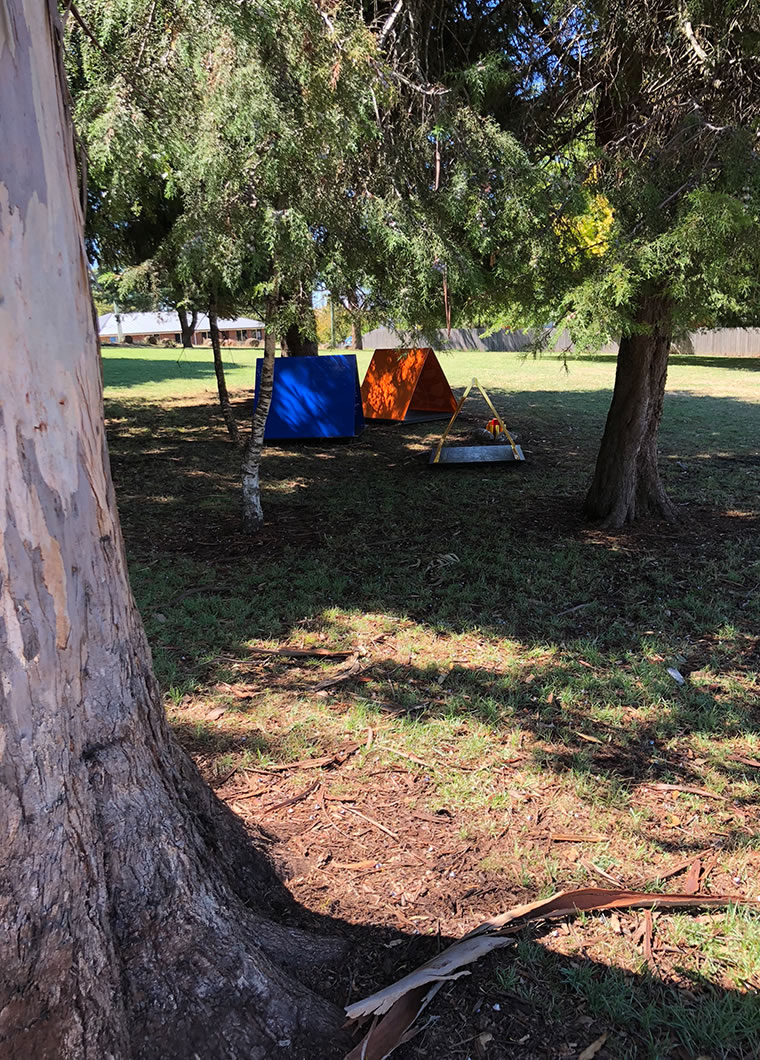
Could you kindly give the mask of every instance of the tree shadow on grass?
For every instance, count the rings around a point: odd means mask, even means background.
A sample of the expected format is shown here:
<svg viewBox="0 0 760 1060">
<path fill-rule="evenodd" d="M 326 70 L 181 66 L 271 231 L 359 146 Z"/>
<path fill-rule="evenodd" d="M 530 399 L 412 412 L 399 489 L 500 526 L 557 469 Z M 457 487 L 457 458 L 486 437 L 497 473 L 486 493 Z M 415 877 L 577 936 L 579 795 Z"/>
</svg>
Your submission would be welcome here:
<svg viewBox="0 0 760 1060">
<path fill-rule="evenodd" d="M 394 1054 L 401 1060 L 417 1057 L 461 1058 L 479 1056 L 505 1060 L 574 1057 L 604 1036 L 596 1054 L 602 1060 L 639 1060 L 644 1057 L 660 1060 L 695 1060 L 704 1054 L 723 1060 L 750 1060 L 760 1047 L 760 1011 L 753 991 L 717 986 L 698 974 L 685 974 L 671 962 L 663 979 L 656 969 L 662 958 L 655 949 L 652 971 L 638 956 L 633 960 L 643 970 L 632 972 L 629 961 L 636 949 L 629 938 L 617 939 L 609 917 L 595 916 L 588 926 L 616 941 L 621 955 L 628 949 L 627 968 L 596 961 L 586 953 L 581 936 L 576 935 L 577 950 L 571 955 L 557 951 L 553 937 L 559 934 L 555 925 L 527 928 L 512 947 L 501 949 L 470 967 L 474 974 L 445 986 L 424 1016 L 431 1018 L 420 1036 Z M 384 940 L 383 981 L 391 982 L 434 955 L 451 940 L 396 934 Z M 359 984 L 368 982 L 362 953 L 349 964 Z M 624 915 L 625 929 L 633 930 L 641 915 Z M 572 919 L 567 935 L 575 934 Z"/>
<path fill-rule="evenodd" d="M 208 357 L 208 361 L 198 361 L 185 358 L 175 358 L 174 351 L 170 351 L 166 358 L 126 357 L 107 356 L 102 359 L 104 382 L 105 387 L 122 389 L 135 388 L 152 383 L 200 381 L 215 385 L 215 373 L 211 348 L 205 351 Z M 227 371 L 240 365 L 238 360 L 248 363 L 252 351 L 224 351 L 223 356 L 224 367 Z"/>
<path fill-rule="evenodd" d="M 372 646 L 368 683 L 344 683 L 320 701 L 344 710 L 348 691 L 370 719 L 387 717 L 390 702 L 402 735 L 431 733 L 434 747 L 444 724 L 470 721 L 490 735 L 496 750 L 504 733 L 525 733 L 525 770 L 538 786 L 569 778 L 581 803 L 616 807 L 649 782 L 683 783 L 725 789 L 739 811 L 749 810 L 745 769 L 709 741 L 759 732 L 755 697 L 760 553 L 755 532 L 754 456 L 737 425 L 756 420 L 757 406 L 724 399 L 674 398 L 695 416 L 676 423 L 664 462 L 669 485 L 691 501 L 691 524 L 611 535 L 583 525 L 577 508 L 606 410 L 606 396 L 503 394 L 532 462 L 495 475 L 474 471 L 436 475 L 425 464 L 437 427 L 373 427 L 351 445 L 267 449 L 265 461 L 267 528 L 253 543 L 238 532 L 237 459 L 212 405 L 163 408 L 108 403 L 119 420 L 111 434 L 113 467 L 135 584 L 162 680 L 229 680 L 229 657 L 247 659 L 247 641 L 323 636 L 331 646 L 352 648 L 365 621 L 418 661 Z M 575 1055 L 603 1033 L 611 1034 L 599 1057 L 754 1056 L 758 1048 L 755 999 L 741 991 L 681 976 L 671 956 L 667 983 L 617 970 L 584 954 L 548 956 L 546 965 L 529 935 L 516 963 L 508 952 L 485 960 L 471 981 L 448 984 L 439 996 L 429 1029 L 397 1055 L 455 1058 L 477 1055 L 530 1058 Z M 323 980 L 340 1003 L 369 992 L 433 955 L 438 940 L 366 923 L 353 927 L 293 906 L 291 922 L 349 935 L 356 951 L 344 971 L 327 970 Z M 717 468 L 705 454 L 704 422 L 730 425 L 718 476 L 695 505 L 689 467 Z M 667 832 L 645 817 L 640 834 L 663 852 L 697 851 L 697 830 Z M 242 741 L 188 726 L 181 734 L 198 753 L 239 755 Z M 270 675 L 303 700 L 322 675 L 278 666 Z M 507 883 L 537 896 L 528 865 L 515 861 L 504 874 Z M 253 753 L 293 757 L 285 737 L 263 734 Z M 698 733 L 704 761 L 679 753 L 678 736 Z M 726 851 L 748 841 L 741 827 L 728 823 L 721 843 Z M 483 657 L 455 662 L 464 643 L 483 647 Z M 682 688 L 666 673 L 670 665 L 687 677 Z M 435 643 L 435 656 L 425 660 L 423 647 Z"/>
<path fill-rule="evenodd" d="M 760 371 L 760 357 L 754 356 L 741 357 L 701 355 L 671 355 L 669 359 L 669 365 L 673 367 L 701 367 L 755 372 Z M 617 353 L 593 353 L 591 354 L 569 354 L 567 360 L 570 365 L 575 361 L 609 363 L 613 364 L 617 363 Z"/>
<path fill-rule="evenodd" d="M 591 428 L 581 419 L 577 443 L 570 452 L 561 431 L 542 439 L 543 453 L 524 467 L 431 472 L 425 462 L 432 433 L 430 426 L 374 427 L 352 445 L 267 449 L 265 459 L 267 527 L 253 540 L 242 535 L 239 528 L 237 455 L 221 433 L 215 407 L 143 408 L 108 403 L 118 420 L 110 433 L 112 462 L 127 543 L 136 557 L 133 577 L 154 645 L 183 643 L 192 663 L 199 653 L 238 649 L 243 639 L 291 636 L 304 629 L 331 631 L 329 613 L 370 613 L 414 622 L 437 638 L 475 632 L 495 641 L 511 639 L 582 657 L 602 674 L 598 693 L 624 697 L 632 709 L 640 699 L 639 670 L 658 674 L 651 694 L 666 705 L 680 693 L 667 672 L 668 665 L 688 673 L 707 668 L 706 682 L 722 683 L 722 673 L 758 670 L 756 631 L 760 625 L 760 549 L 756 503 L 760 469 L 747 445 L 717 459 L 701 455 L 702 435 L 687 430 L 664 460 L 666 477 L 692 496 L 701 481 L 701 504 L 692 504 L 688 520 L 677 526 L 655 526 L 610 534 L 583 523 L 577 505 L 589 469 L 582 452 L 591 446 Z M 709 400 L 708 419 L 716 424 L 730 420 L 741 403 L 715 399 Z M 731 688 L 725 687 L 718 702 L 694 704 L 700 716 L 731 714 Z M 562 678 L 572 695 L 597 696 L 593 680 Z M 156 611 L 169 619 L 162 625 L 152 623 Z M 587 404 L 587 395 L 575 395 L 578 409 Z M 746 406 L 743 415 L 758 415 L 756 406 Z"/>
<path fill-rule="evenodd" d="M 750 966 L 743 989 L 729 981 L 712 981 L 699 971 L 683 967 L 679 954 L 701 949 L 706 968 L 713 972 L 725 959 L 724 947 L 741 928 L 760 941 L 760 931 L 741 910 L 718 915 L 664 912 L 654 920 L 652 955 L 647 969 L 640 947 L 641 915 L 633 911 L 610 916 L 593 915 L 530 925 L 516 936 L 514 946 L 500 949 L 469 968 L 473 974 L 446 984 L 428 1011 L 421 1035 L 396 1052 L 400 1060 L 418 1056 L 453 1060 L 472 1055 L 529 1060 L 575 1056 L 596 1041 L 602 1058 L 694 1058 L 706 1054 L 731 1060 L 754 1057 L 760 1044 L 760 1014 Z M 294 973 L 340 1007 L 396 981 L 437 954 L 455 937 L 373 924 L 369 909 L 363 923 L 354 923 L 301 907 L 274 873 L 254 906 L 259 914 L 274 916 L 281 925 L 325 938 L 325 962 L 305 961 Z M 244 845 L 250 841 L 264 859 L 271 856 L 273 836 L 256 824 L 246 839 L 237 820 L 231 820 L 232 837 Z M 348 952 L 338 963 L 327 955 L 334 951 L 329 940 L 341 940 Z M 324 874 L 333 899 L 342 885 L 327 867 Z M 344 1048 L 319 1050 L 324 1059 L 343 1057 Z M 288 867 L 274 862 L 280 876 Z M 601 944 L 605 959 L 596 955 Z"/>
<path fill-rule="evenodd" d="M 680 967 L 677 942 L 689 950 L 701 944 L 707 964 L 720 963 L 724 936 L 713 929 L 714 917 L 693 913 L 655 914 L 651 967 L 647 970 L 639 946 L 640 914 L 633 911 L 614 916 L 596 915 L 529 925 L 515 937 L 514 945 L 500 949 L 467 968 L 471 974 L 445 985 L 425 1014 L 420 1035 L 394 1053 L 401 1060 L 419 1057 L 455 1060 L 469 1056 L 485 1056 L 500 1060 L 574 1057 L 596 1041 L 601 1059 L 634 1060 L 644 1056 L 680 1060 L 706 1054 L 728 1060 L 754 1058 L 760 1045 L 760 1013 L 753 985 L 717 984 L 699 973 Z M 400 979 L 457 939 L 434 931 L 427 934 L 373 923 L 369 912 L 365 923 L 353 923 L 300 907 L 275 873 L 271 873 L 265 893 L 257 895 L 254 907 L 257 914 L 271 916 L 285 928 L 309 933 L 316 942 L 300 966 L 288 970 L 339 1007 L 346 1005 Z M 256 849 L 254 857 L 270 859 L 272 838 L 265 828 L 255 827 L 245 836 L 238 821 L 232 820 L 229 838 Z M 336 1044 L 319 1049 L 324 1060 L 338 1060 L 346 1054 L 336 1026 Z M 590 954 L 602 940 L 606 949 L 604 961 Z M 330 957 L 338 941 L 346 949 L 340 961 Z M 742 913 L 728 911 L 729 934 Z M 367 1027 L 352 1029 L 356 1041 Z M 321 938 L 324 942 L 324 961 L 318 958 Z M 276 874 L 288 869 L 274 862 Z"/>
</svg>

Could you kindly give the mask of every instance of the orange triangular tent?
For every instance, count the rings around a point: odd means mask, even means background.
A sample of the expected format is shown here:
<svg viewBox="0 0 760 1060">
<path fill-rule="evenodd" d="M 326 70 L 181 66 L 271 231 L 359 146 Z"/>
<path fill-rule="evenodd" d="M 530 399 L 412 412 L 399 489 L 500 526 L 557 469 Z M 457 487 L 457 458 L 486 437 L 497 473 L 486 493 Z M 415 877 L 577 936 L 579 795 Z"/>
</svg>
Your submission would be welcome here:
<svg viewBox="0 0 760 1060">
<path fill-rule="evenodd" d="M 456 401 L 449 384 L 432 348 L 413 349 L 376 349 L 361 387 L 362 402 L 365 419 L 404 420 L 409 413 L 439 413 L 449 415 L 456 410 Z"/>
</svg>

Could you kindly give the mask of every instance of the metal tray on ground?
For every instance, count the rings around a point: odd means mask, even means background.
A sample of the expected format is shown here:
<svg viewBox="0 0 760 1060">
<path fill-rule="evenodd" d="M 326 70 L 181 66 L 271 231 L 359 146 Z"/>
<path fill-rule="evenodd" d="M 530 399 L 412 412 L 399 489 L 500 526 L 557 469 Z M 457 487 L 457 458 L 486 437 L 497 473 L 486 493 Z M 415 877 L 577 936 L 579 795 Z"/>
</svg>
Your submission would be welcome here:
<svg viewBox="0 0 760 1060">
<path fill-rule="evenodd" d="M 515 456 L 511 446 L 498 444 L 497 445 L 467 446 L 444 446 L 437 461 L 435 461 L 435 448 L 432 452 L 429 463 L 434 466 L 477 464 L 505 462 L 518 462 L 526 460 L 519 444 L 515 448 L 520 456 Z"/>
</svg>

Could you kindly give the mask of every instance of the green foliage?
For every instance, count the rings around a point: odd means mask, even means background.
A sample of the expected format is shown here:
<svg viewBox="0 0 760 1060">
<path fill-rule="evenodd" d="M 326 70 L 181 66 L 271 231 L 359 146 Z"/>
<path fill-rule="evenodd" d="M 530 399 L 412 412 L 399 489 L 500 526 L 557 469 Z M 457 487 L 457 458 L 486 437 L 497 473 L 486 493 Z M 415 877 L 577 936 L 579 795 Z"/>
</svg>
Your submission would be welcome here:
<svg viewBox="0 0 760 1060">
<path fill-rule="evenodd" d="M 639 298 L 648 292 L 661 291 L 672 305 L 675 330 L 729 323 L 755 323 L 760 315 L 760 160 L 756 148 L 760 117 L 760 97 L 757 91 L 758 64 L 752 40 L 760 22 L 760 6 L 754 0 L 738 9 L 711 2 L 687 6 L 666 0 L 655 10 L 647 2 L 611 6 L 590 1 L 570 12 L 562 5 L 533 3 L 533 31 L 542 26 L 541 37 L 531 39 L 552 70 L 545 82 L 536 82 L 535 64 L 525 72 L 534 90 L 519 107 L 524 124 L 535 130 L 532 155 L 554 184 L 555 214 L 566 218 L 573 208 L 562 192 L 563 183 L 606 203 L 613 219 L 600 254 L 557 255 L 547 242 L 542 245 L 525 307 L 532 322 L 565 320 L 580 346 L 594 346 L 603 338 L 631 332 Z"/>
<path fill-rule="evenodd" d="M 341 346 L 352 333 L 352 323 L 350 315 L 347 309 L 339 303 L 334 303 L 334 332 L 336 346 Z M 320 345 L 330 345 L 332 336 L 330 307 L 329 302 L 315 310 L 316 336 Z"/>
<path fill-rule="evenodd" d="M 147 311 L 157 308 L 159 301 L 157 293 L 136 274 L 136 270 L 121 274 L 96 269 L 92 271 L 91 280 L 93 295 L 99 313 L 112 313 L 115 303 L 122 312 Z"/>
<path fill-rule="evenodd" d="M 668 0 L 655 15 L 643 1 L 624 8 L 590 1 L 571 10 L 547 0 L 501 10 L 481 1 L 467 15 L 446 4 L 434 18 L 424 3 L 409 4 L 380 48 L 376 28 L 347 3 L 332 5 L 329 14 L 307 0 L 264 0 L 263 6 L 204 0 L 88 0 L 80 7 L 101 47 L 96 47 L 70 18 L 68 58 L 78 126 L 90 154 L 90 244 L 102 263 L 120 270 L 151 260 L 160 287 L 191 301 L 262 312 L 262 298 L 276 284 L 281 294 L 281 326 L 301 317 L 310 292 L 320 284 L 336 292 L 366 291 L 374 318 L 411 329 L 441 325 L 447 306 L 453 323 L 525 326 L 566 322 L 580 348 L 631 330 L 641 293 L 664 289 L 673 304 L 675 329 L 756 319 L 760 270 L 760 166 L 755 145 L 759 111 L 753 43 L 760 23 L 757 0 L 743 6 L 741 16 L 710 2 L 690 12 Z"/>
<path fill-rule="evenodd" d="M 89 148 L 91 179 L 91 246 L 101 260 L 124 265 L 151 261 L 161 287 L 212 294 L 222 307 L 261 309 L 262 298 L 275 283 L 281 294 L 280 320 L 283 327 L 303 313 L 304 297 L 319 283 L 337 292 L 370 291 L 372 316 L 417 325 L 441 321 L 445 291 L 457 320 L 479 313 L 497 254 L 521 264 L 517 272 L 531 269 L 522 252 L 536 228 L 531 200 L 532 169 L 511 134 L 478 114 L 456 94 L 432 88 L 420 94 L 378 49 L 376 38 L 354 8 L 338 4 L 328 15 L 306 0 L 267 0 L 264 9 L 196 0 L 182 4 L 126 0 L 107 5 L 91 0 L 81 7 L 103 49 L 98 49 L 71 21 L 69 63 L 79 129 Z"/>
</svg>

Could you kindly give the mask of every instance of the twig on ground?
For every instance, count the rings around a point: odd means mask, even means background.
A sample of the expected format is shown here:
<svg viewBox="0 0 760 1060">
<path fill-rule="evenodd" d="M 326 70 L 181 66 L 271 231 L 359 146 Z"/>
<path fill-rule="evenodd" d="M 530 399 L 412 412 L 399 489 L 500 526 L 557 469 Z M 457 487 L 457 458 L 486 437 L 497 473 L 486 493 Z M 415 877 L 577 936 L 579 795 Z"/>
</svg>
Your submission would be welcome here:
<svg viewBox="0 0 760 1060">
<path fill-rule="evenodd" d="M 653 924 L 652 913 L 650 909 L 646 909 L 644 913 L 644 929 L 642 947 L 644 956 L 649 966 L 654 969 L 656 966 L 653 953 Z"/>
<path fill-rule="evenodd" d="M 272 649 L 248 646 L 248 651 L 257 654 L 271 655 L 296 658 L 303 657 L 323 657 L 348 658 L 356 654 L 356 650 L 305 649 L 307 648 L 283 647 Z"/>
<path fill-rule="evenodd" d="M 702 787 L 687 785 L 681 785 L 658 783 L 647 783 L 642 786 L 654 791 L 666 792 L 669 791 L 680 792 L 698 795 L 715 799 L 721 801 L 728 801 L 726 796 L 721 795 Z"/>
<path fill-rule="evenodd" d="M 278 772 L 294 769 L 305 769 L 318 768 L 342 764 L 362 746 L 358 743 L 349 743 L 329 754 L 321 757 L 282 763 L 277 763 L 267 767 L 258 768 L 249 766 L 245 768 L 262 773 Z"/>
<path fill-rule="evenodd" d="M 353 807 L 346 806 L 347 811 L 365 820 L 389 836 L 394 839 L 399 839 L 398 835 L 379 822 Z"/>
<path fill-rule="evenodd" d="M 616 887 L 623 887 L 622 881 L 613 876 L 598 865 L 592 862 L 587 862 L 585 861 L 581 863 L 588 869 L 590 869 L 595 872 L 601 877 L 611 883 Z"/>
<path fill-rule="evenodd" d="M 292 797 L 270 805 L 265 807 L 266 812 L 272 812 L 276 810 L 294 805 L 307 798 L 319 787 L 320 781 L 316 780 L 300 793 Z"/>
<path fill-rule="evenodd" d="M 606 841 L 608 837 L 598 834 L 552 833 L 549 837 L 550 841 L 555 842 L 588 842 L 593 843 Z"/>
<path fill-rule="evenodd" d="M 573 734 L 582 740 L 591 743 L 599 745 L 603 745 L 604 741 L 596 737 L 583 733 L 579 731 L 573 731 Z"/>
<path fill-rule="evenodd" d="M 378 743 L 376 746 L 377 748 L 406 759 L 431 770 L 435 769 L 435 765 L 416 756 Z"/>
<path fill-rule="evenodd" d="M 557 618 L 574 613 L 589 606 L 591 606 L 597 601 L 594 600 L 585 602 L 564 610 L 555 614 L 554 617 Z"/>
<path fill-rule="evenodd" d="M 330 863 L 332 868 L 344 870 L 365 872 L 369 870 L 382 871 L 383 865 L 375 859 L 371 859 L 355 862 L 338 862 L 334 861 Z"/>
</svg>

